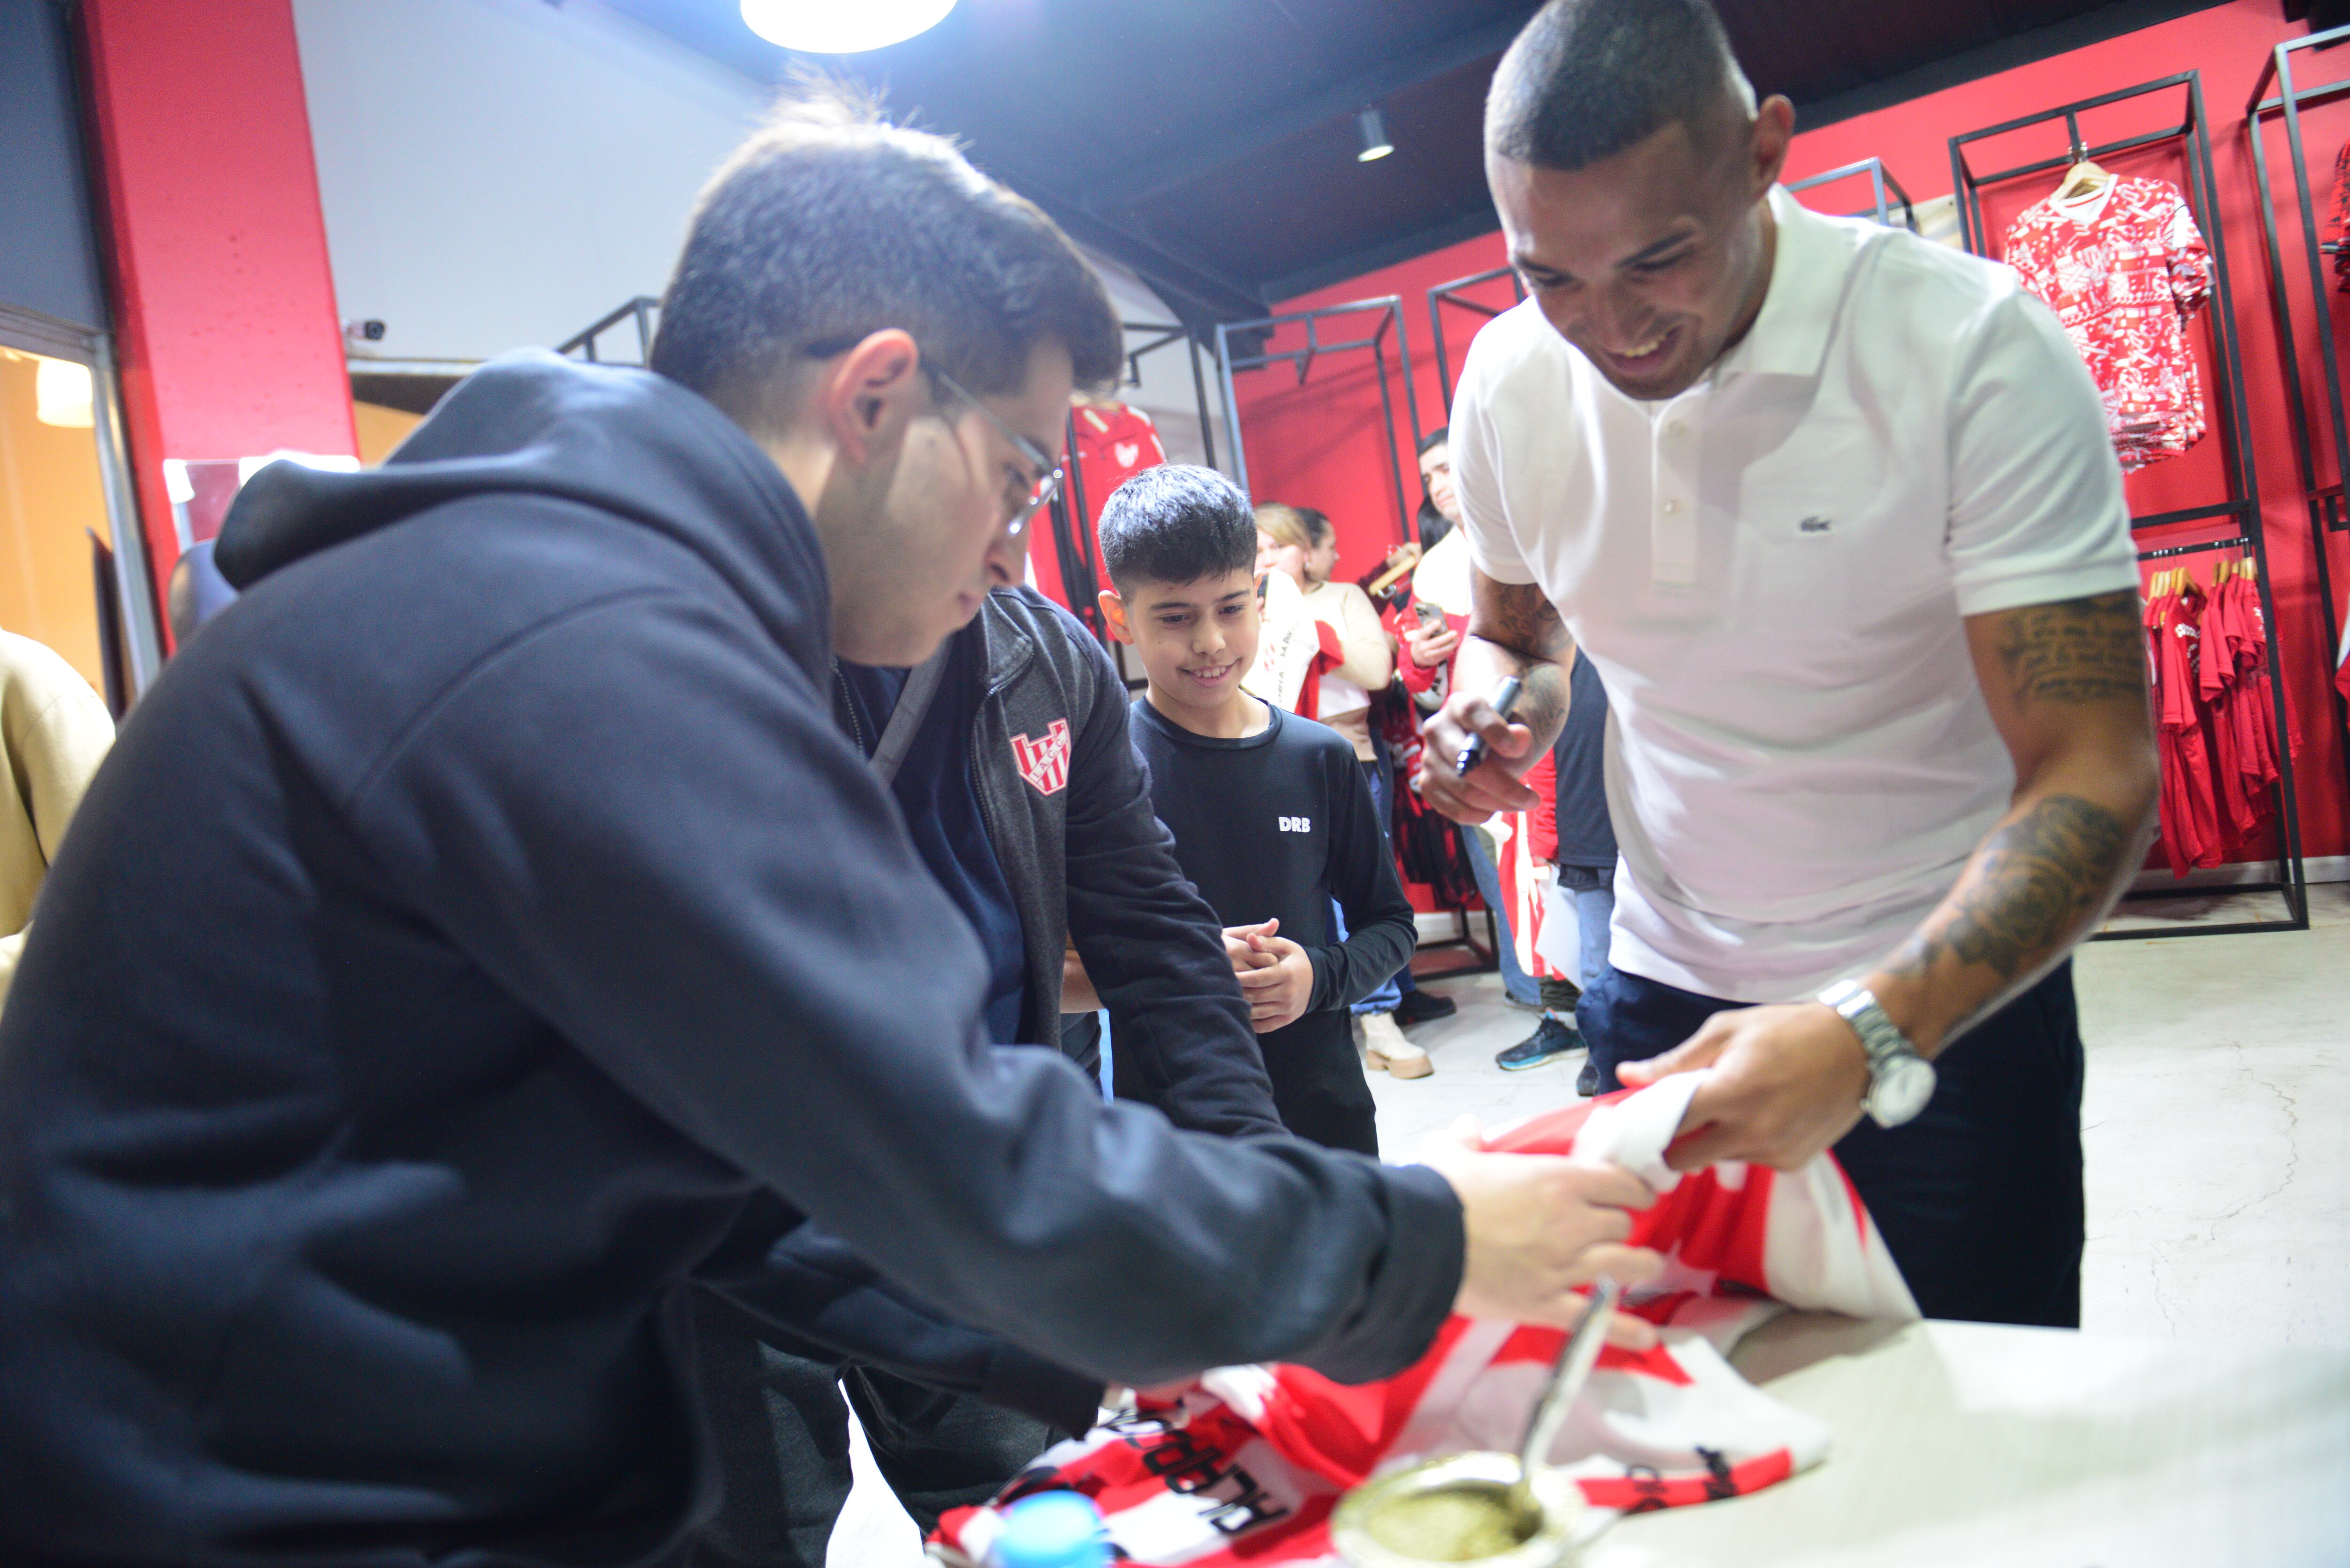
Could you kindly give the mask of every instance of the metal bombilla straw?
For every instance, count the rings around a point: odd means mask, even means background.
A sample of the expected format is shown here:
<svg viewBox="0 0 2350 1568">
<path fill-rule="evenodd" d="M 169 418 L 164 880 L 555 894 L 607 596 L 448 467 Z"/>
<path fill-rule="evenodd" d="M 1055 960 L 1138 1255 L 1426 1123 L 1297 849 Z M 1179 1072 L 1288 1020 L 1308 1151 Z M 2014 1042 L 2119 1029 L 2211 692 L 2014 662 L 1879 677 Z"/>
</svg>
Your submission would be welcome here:
<svg viewBox="0 0 2350 1568">
<path fill-rule="evenodd" d="M 1536 1464 L 1546 1464 L 1548 1452 L 1588 1378 L 1621 1298 L 1621 1289 L 1612 1278 L 1603 1275 L 1596 1282 L 1586 1314 L 1563 1347 L 1542 1397 L 1537 1402 L 1521 1447 L 1519 1477 L 1510 1490 L 1510 1507 L 1521 1521 L 1539 1519 L 1540 1509 L 1532 1490 Z"/>
</svg>

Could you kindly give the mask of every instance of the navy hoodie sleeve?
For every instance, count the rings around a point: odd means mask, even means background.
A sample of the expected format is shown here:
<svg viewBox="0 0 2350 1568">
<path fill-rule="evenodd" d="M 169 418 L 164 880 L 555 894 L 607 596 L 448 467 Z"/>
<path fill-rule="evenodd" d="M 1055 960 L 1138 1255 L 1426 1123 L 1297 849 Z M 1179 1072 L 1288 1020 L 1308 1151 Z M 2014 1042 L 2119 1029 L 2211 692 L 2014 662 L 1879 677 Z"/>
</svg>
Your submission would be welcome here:
<svg viewBox="0 0 2350 1568">
<path fill-rule="evenodd" d="M 1221 1364 L 1291 1359 L 1349 1381 L 1391 1375 L 1422 1353 L 1449 1310 L 1463 1264 L 1461 1212 L 1448 1184 L 1425 1168 L 1391 1168 L 1287 1138 L 1229 1140 L 1178 1131 L 1148 1108 L 1108 1103 L 1057 1051 L 988 1046 L 975 1023 L 983 974 L 976 941 L 923 868 L 865 762 L 832 725 L 824 691 L 751 626 L 685 594 L 650 591 L 590 603 L 515 637 L 447 690 L 347 800 L 392 880 L 479 964 L 661 1118 L 766 1185 L 941 1314 L 995 1331 L 1031 1353 L 1106 1379 L 1149 1384 Z"/>
<path fill-rule="evenodd" d="M 1416 919 L 1395 867 L 1391 849 L 1378 823 L 1376 804 L 1350 748 L 1329 747 L 1325 794 L 1333 825 L 1328 876 L 1331 892 L 1344 914 L 1348 936 L 1343 943 L 1308 949 L 1315 977 L 1309 1012 L 1350 1007 L 1377 990 L 1409 961 L 1417 943 Z"/>
<path fill-rule="evenodd" d="M 1102 694 L 1074 744 L 1066 839 L 1066 885 L 1070 934 L 1110 1014 L 1118 1092 L 1157 1106 L 1180 1127 L 1235 1136 L 1283 1133 L 1269 1083 L 1215 915 L 1184 877 L 1173 853 L 1171 837 L 1153 813 L 1146 774 L 1130 742 L 1128 709 L 1107 658 L 1088 636 L 1084 643 L 1099 670 Z"/>
</svg>

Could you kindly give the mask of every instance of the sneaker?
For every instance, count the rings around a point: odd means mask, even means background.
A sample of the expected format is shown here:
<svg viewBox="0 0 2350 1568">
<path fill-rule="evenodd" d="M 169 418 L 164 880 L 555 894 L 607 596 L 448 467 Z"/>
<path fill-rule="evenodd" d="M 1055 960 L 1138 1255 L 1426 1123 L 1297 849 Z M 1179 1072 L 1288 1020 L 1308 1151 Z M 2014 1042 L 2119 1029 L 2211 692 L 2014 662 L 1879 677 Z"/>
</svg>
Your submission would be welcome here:
<svg viewBox="0 0 2350 1568">
<path fill-rule="evenodd" d="M 1541 1066 L 1585 1047 L 1585 1042 L 1575 1030 L 1559 1019 L 1546 1014 L 1540 1022 L 1534 1035 L 1499 1054 L 1495 1059 L 1498 1066 L 1507 1071 L 1521 1071 Z"/>
<path fill-rule="evenodd" d="M 1376 1012 L 1359 1015 L 1355 1021 L 1367 1067 L 1385 1071 L 1395 1078 L 1410 1079 L 1430 1075 L 1434 1070 L 1427 1051 L 1407 1040 L 1401 1033 L 1391 1012 Z"/>
<path fill-rule="evenodd" d="M 1599 1073 L 1595 1061 L 1586 1058 L 1578 1075 L 1575 1086 L 1577 1095 L 1585 1098 L 1594 1098 L 1600 1091 Z"/>
<path fill-rule="evenodd" d="M 1421 989 L 1415 989 L 1403 993 L 1399 1005 L 1393 1012 L 1398 1025 L 1408 1026 L 1452 1016 L 1457 1012 L 1457 1004 L 1451 1000 Z"/>
</svg>

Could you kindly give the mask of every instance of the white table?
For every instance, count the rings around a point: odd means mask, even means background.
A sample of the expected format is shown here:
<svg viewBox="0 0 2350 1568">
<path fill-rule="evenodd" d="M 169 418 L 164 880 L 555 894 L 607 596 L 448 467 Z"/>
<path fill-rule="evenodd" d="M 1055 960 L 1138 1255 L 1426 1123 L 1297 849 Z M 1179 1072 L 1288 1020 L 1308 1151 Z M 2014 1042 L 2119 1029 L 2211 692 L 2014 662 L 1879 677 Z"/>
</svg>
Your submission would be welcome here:
<svg viewBox="0 0 2350 1568">
<path fill-rule="evenodd" d="M 2340 1568 L 2350 1563 L 2350 1353 L 2116 1338 L 2063 1331 L 1933 1322 L 1900 1328 L 1797 1314 L 1752 1334 L 1731 1359 L 1751 1380 L 1831 1425 L 1835 1447 L 1824 1465 L 1753 1496 L 1623 1519 L 1589 1547 L 1576 1568 L 2136 1568 L 2142 1564 L 2192 1564 L 2199 1568 Z"/>
</svg>

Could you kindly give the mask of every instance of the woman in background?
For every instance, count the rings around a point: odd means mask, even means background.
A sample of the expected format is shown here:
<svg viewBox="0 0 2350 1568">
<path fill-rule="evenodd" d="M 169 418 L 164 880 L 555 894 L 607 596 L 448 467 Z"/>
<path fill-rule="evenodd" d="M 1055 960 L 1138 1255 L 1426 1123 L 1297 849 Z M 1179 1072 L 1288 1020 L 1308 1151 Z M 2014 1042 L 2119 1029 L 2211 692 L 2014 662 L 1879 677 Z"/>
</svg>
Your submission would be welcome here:
<svg viewBox="0 0 2350 1568">
<path fill-rule="evenodd" d="M 1471 566 L 1465 535 L 1457 528 L 1461 512 L 1453 484 L 1447 431 L 1437 431 L 1424 439 L 1419 450 L 1426 511 L 1433 509 L 1447 524 L 1443 535 L 1430 543 L 1413 575 L 1413 605 L 1399 620 L 1403 648 L 1399 669 L 1403 685 L 1422 712 L 1432 712 L 1449 693 L 1451 668 L 1468 624 Z M 1500 836 L 1463 826 L 1459 832 L 1481 896 L 1501 926 L 1498 959 L 1506 997 L 1517 1006 L 1539 1012 L 1543 1005 L 1538 981 L 1528 971 L 1518 951 L 1517 928 L 1527 922 L 1513 919 L 1513 905 L 1502 885 L 1496 855 Z M 1524 831 L 1523 813 L 1496 822 L 1512 834 Z"/>
<path fill-rule="evenodd" d="M 1349 740 L 1378 807 L 1383 831 L 1390 832 L 1393 768 L 1375 739 L 1370 722 L 1372 693 L 1385 690 L 1395 675 L 1394 651 L 1377 608 L 1361 587 L 1331 578 L 1339 556 L 1333 525 L 1325 513 L 1272 502 L 1256 507 L 1260 571 L 1277 570 L 1295 582 L 1309 613 L 1336 634 L 1337 661 L 1324 670 L 1308 714 Z M 1407 1020 L 1440 1015 L 1416 990 L 1408 967 L 1354 1008 L 1358 1041 L 1367 1065 L 1402 1078 L 1424 1077 L 1434 1070 L 1427 1053 L 1402 1035 L 1396 1014 L 1405 1009 Z"/>
</svg>

